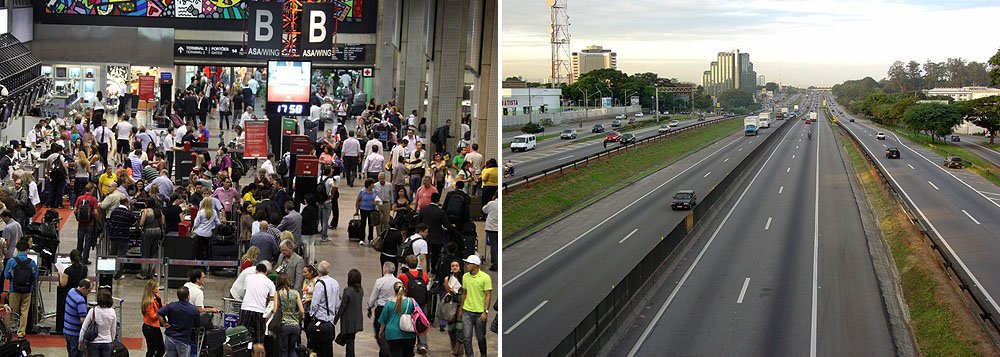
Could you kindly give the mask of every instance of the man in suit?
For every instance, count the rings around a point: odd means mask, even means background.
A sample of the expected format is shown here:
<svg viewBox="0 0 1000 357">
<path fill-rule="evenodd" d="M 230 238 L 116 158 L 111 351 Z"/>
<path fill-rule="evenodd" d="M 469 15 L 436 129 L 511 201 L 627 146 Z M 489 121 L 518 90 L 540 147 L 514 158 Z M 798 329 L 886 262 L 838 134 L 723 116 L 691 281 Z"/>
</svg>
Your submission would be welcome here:
<svg viewBox="0 0 1000 357">
<path fill-rule="evenodd" d="M 200 91 L 197 94 L 198 106 L 197 113 L 199 118 L 202 125 L 207 125 L 207 116 L 210 110 L 211 105 L 211 101 L 209 98 L 205 97 L 204 92 Z"/>
<path fill-rule="evenodd" d="M 295 253 L 295 244 L 288 240 L 284 240 L 279 245 L 280 253 L 278 257 L 278 262 L 275 269 L 278 273 L 283 272 L 288 273 L 292 287 L 296 291 L 302 291 L 304 260 L 299 254 Z"/>
<path fill-rule="evenodd" d="M 301 242 L 302 215 L 295 210 L 296 203 L 291 199 L 286 199 L 284 203 L 285 216 L 282 219 L 277 227 L 279 231 L 290 231 L 297 242 Z"/>
<path fill-rule="evenodd" d="M 457 230 L 449 220 L 447 214 L 438 204 L 440 197 L 440 193 L 434 193 L 431 197 L 432 203 L 422 208 L 419 212 L 420 222 L 428 226 L 428 234 L 426 238 L 428 245 L 428 254 L 429 266 L 424 269 L 432 269 L 437 266 L 442 248 L 447 242 L 443 232 L 447 229 L 457 234 Z"/>
<path fill-rule="evenodd" d="M 188 90 L 186 95 L 183 100 L 184 118 L 186 122 L 193 122 L 195 119 L 195 117 L 198 113 L 198 98 L 193 95 L 192 91 Z"/>
</svg>

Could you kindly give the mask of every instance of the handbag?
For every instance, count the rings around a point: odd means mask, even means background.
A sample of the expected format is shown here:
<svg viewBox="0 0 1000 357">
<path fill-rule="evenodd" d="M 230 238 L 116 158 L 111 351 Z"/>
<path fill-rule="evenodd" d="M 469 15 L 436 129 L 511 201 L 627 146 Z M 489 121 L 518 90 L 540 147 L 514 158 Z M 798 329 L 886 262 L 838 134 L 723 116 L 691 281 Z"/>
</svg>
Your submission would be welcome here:
<svg viewBox="0 0 1000 357">
<path fill-rule="evenodd" d="M 382 221 L 382 212 L 376 209 L 376 210 L 371 211 L 368 224 L 372 227 L 374 227 L 380 225 Z"/>
<path fill-rule="evenodd" d="M 399 328 L 401 331 L 415 333 L 416 331 L 415 325 L 413 317 L 410 313 L 405 313 L 400 316 L 399 323 Z M 416 308 L 416 302 L 412 297 L 407 300 L 411 301 L 413 308 L 410 312 L 415 312 Z"/>
<path fill-rule="evenodd" d="M 413 318 L 413 322 L 415 330 L 418 335 L 425 335 L 430 328 L 430 323 L 420 306 L 415 304 L 414 309 Z"/>
<path fill-rule="evenodd" d="M 84 337 L 85 341 L 89 342 L 93 342 L 98 337 L 99 333 L 99 326 L 96 320 L 96 308 L 91 310 L 92 319 L 91 324 L 93 328 L 88 328 L 86 332 Z"/>
<path fill-rule="evenodd" d="M 370 245 L 372 249 L 373 249 L 378 252 L 382 252 L 383 247 L 384 249 L 384 245 L 385 235 L 390 231 L 386 230 L 380 235 L 379 235 L 372 240 Z"/>
<path fill-rule="evenodd" d="M 311 341 L 329 341 L 335 338 L 335 327 L 331 322 L 325 321 L 317 321 L 313 322 L 310 322 L 306 329 L 307 338 Z M 318 282 L 323 285 L 323 290 L 324 294 L 327 298 L 326 303 L 326 308 L 328 316 L 330 316 L 329 303 L 325 281 L 319 280 Z"/>
<path fill-rule="evenodd" d="M 280 329 L 282 325 L 282 319 L 283 313 L 281 310 L 280 298 L 279 296 L 277 306 L 277 312 L 273 313 L 268 323 L 267 329 L 273 333 L 277 334 Z M 288 296 L 286 292 L 286 300 Z"/>
<path fill-rule="evenodd" d="M 345 335 L 343 331 L 339 332 L 334 340 L 334 342 L 341 346 L 347 345 L 346 344 L 346 335 Z"/>
<path fill-rule="evenodd" d="M 447 322 L 451 322 L 455 321 L 455 317 L 457 313 L 457 303 L 455 300 L 455 296 L 451 294 L 446 294 L 441 300 L 438 306 L 436 317 Z"/>
</svg>

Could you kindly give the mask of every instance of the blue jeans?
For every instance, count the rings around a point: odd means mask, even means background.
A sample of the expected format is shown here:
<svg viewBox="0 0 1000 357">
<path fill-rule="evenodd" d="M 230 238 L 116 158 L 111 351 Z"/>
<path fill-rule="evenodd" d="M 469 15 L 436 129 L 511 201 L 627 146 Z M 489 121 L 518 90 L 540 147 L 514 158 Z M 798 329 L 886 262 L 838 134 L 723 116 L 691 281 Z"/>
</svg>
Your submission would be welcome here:
<svg viewBox="0 0 1000 357">
<path fill-rule="evenodd" d="M 77 249 L 81 254 L 82 260 L 89 260 L 89 254 L 92 247 L 93 242 L 91 238 L 96 228 L 92 226 L 82 226 L 78 228 L 78 235 Z"/>
<path fill-rule="evenodd" d="M 78 348 L 79 336 L 75 336 L 67 334 L 63 336 L 65 336 L 67 343 L 67 351 L 69 357 L 73 357 L 82 356 L 82 352 Z"/>
<path fill-rule="evenodd" d="M 174 339 L 174 338 L 166 335 L 165 340 L 166 357 L 182 357 L 189 356 L 190 354 L 191 347 L 188 343 Z"/>
<path fill-rule="evenodd" d="M 490 261 L 491 263 L 490 270 L 494 271 L 498 271 L 500 262 L 498 256 L 498 231 L 488 231 L 487 229 L 486 233 L 487 239 L 487 243 L 489 247 L 490 253 Z"/>
<path fill-rule="evenodd" d="M 462 313 L 463 331 L 463 341 L 465 349 L 465 353 L 467 357 L 473 356 L 473 352 L 472 337 L 474 331 L 475 333 L 481 355 L 485 356 L 487 352 L 486 337 L 486 322 L 481 319 L 481 315 L 485 313 L 476 313 L 467 311 L 463 309 Z"/>
<path fill-rule="evenodd" d="M 328 231 L 329 227 L 330 217 L 332 213 L 332 203 L 329 201 L 323 203 L 320 211 L 321 227 L 320 236 L 322 240 L 328 239 Z"/>
<path fill-rule="evenodd" d="M 90 343 L 88 349 L 88 357 L 111 357 L 112 347 L 111 343 Z"/>
<path fill-rule="evenodd" d="M 417 191 L 421 185 L 422 181 L 422 176 L 414 175 L 410 175 L 410 190 L 409 194 L 411 198 L 411 201 L 416 199 L 416 195 Z"/>
<path fill-rule="evenodd" d="M 297 357 L 297 352 L 295 349 L 298 343 L 301 332 L 301 328 L 297 325 L 285 324 L 281 326 L 280 334 L 277 339 L 279 347 L 279 357 Z"/>
</svg>

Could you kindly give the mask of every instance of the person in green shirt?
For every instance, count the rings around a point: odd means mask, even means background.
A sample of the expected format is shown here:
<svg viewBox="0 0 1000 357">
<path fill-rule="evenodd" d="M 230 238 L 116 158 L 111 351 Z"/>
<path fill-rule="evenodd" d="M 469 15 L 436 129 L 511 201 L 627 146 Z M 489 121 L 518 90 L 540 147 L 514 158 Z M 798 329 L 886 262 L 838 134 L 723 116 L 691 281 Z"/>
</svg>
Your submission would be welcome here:
<svg viewBox="0 0 1000 357">
<path fill-rule="evenodd" d="M 463 337 L 466 356 L 473 356 L 472 336 L 475 331 L 481 356 L 485 357 L 487 352 L 486 337 L 486 325 L 488 318 L 486 307 L 491 301 L 492 293 L 492 286 L 491 277 L 480 270 L 481 259 L 475 255 L 471 255 L 464 260 L 467 270 L 462 279 L 462 302 L 459 317 L 463 323 Z"/>
<path fill-rule="evenodd" d="M 452 164 L 453 164 L 452 168 L 451 168 L 453 172 L 456 172 L 462 168 L 465 161 L 465 159 L 462 151 L 458 151 L 457 153 L 452 160 Z"/>
</svg>

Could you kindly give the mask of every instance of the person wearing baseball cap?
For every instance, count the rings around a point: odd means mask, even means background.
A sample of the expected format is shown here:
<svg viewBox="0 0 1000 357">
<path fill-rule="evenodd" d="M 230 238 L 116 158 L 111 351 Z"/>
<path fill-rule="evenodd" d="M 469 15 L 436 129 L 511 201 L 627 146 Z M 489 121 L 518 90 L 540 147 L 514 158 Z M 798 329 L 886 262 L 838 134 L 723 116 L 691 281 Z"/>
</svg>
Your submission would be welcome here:
<svg viewBox="0 0 1000 357">
<path fill-rule="evenodd" d="M 480 270 L 481 260 L 478 255 L 471 255 L 463 260 L 466 264 L 466 272 L 462 279 L 462 302 L 459 317 L 465 327 L 463 331 L 463 339 L 466 356 L 473 356 L 472 336 L 475 331 L 481 356 L 486 356 L 487 347 L 486 342 L 486 324 L 488 320 L 488 312 L 486 308 L 492 300 L 492 284 L 491 277 Z"/>
</svg>

